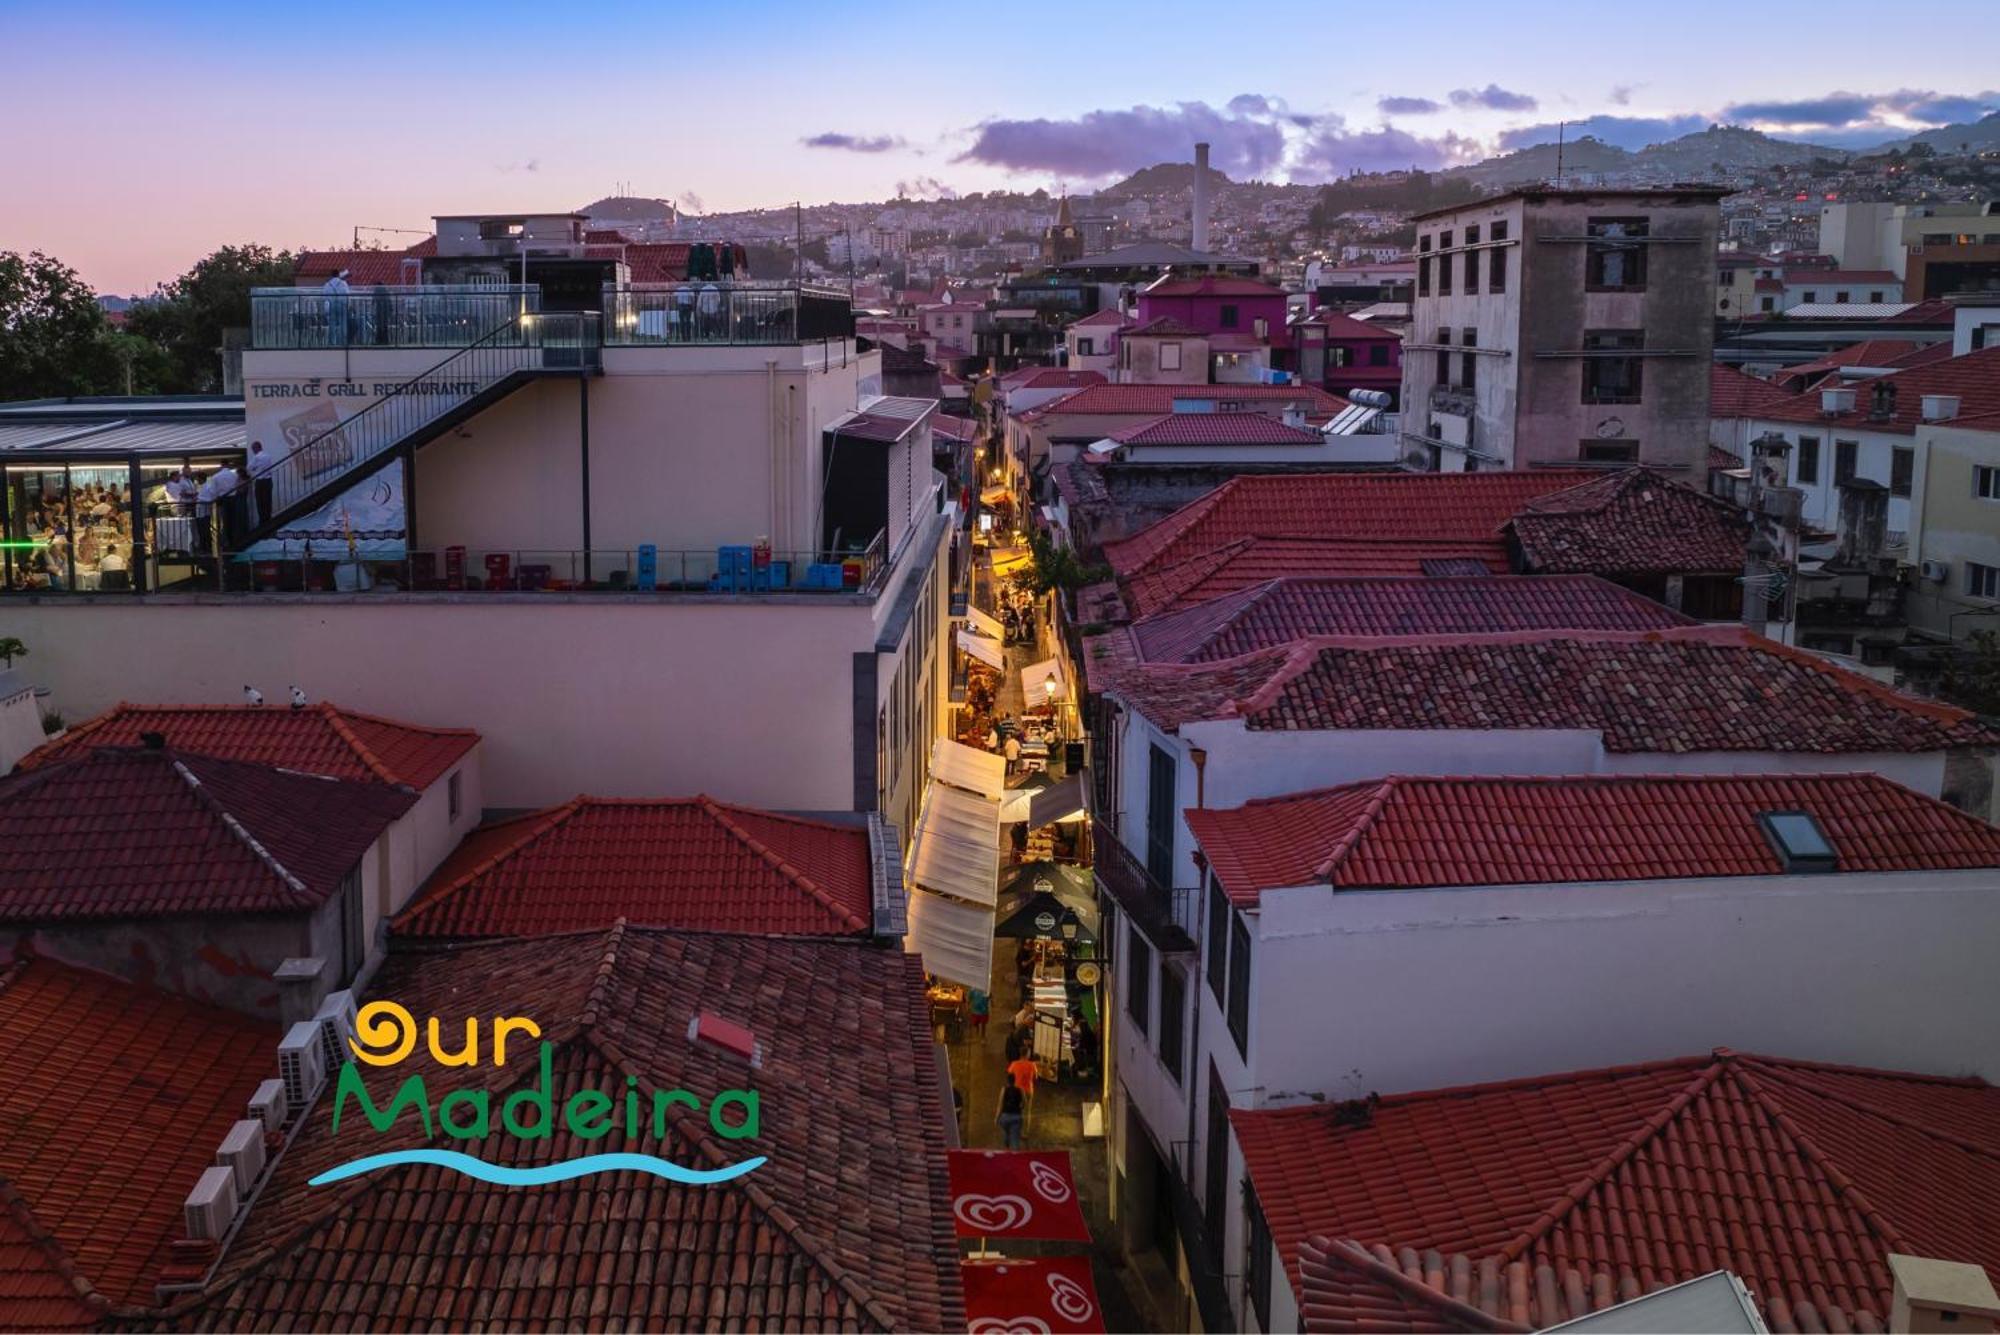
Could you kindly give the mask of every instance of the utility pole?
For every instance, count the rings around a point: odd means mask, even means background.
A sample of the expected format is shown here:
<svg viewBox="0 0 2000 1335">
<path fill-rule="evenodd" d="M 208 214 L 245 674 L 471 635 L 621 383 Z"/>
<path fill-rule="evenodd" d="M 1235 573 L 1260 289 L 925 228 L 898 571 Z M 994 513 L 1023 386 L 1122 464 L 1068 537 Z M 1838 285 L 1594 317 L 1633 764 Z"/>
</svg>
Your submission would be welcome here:
<svg viewBox="0 0 2000 1335">
<path fill-rule="evenodd" d="M 803 242 L 802 201 L 795 201 L 795 284 L 803 284 Z"/>
<path fill-rule="evenodd" d="M 1556 175 L 1556 187 L 1561 188 L 1564 171 L 1564 145 L 1566 122 L 1558 122 L 1558 151 Z"/>
</svg>

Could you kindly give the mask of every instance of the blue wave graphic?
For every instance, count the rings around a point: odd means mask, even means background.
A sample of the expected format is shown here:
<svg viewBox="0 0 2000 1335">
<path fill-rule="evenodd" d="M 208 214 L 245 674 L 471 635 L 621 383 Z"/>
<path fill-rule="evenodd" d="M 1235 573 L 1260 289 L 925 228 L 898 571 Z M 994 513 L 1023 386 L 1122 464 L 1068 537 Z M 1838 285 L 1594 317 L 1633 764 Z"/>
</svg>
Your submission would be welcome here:
<svg viewBox="0 0 2000 1335">
<path fill-rule="evenodd" d="M 506 1186 L 533 1186 L 565 1181 L 599 1172 L 638 1171 L 687 1185 L 715 1185 L 743 1176 L 767 1162 L 765 1156 L 756 1156 L 721 1170 L 695 1170 L 654 1156 L 630 1153 L 599 1154 L 531 1168 L 515 1168 L 491 1164 L 462 1152 L 428 1149 L 416 1149 L 390 1152 L 353 1160 L 322 1172 L 309 1180 L 309 1185 L 325 1185 L 387 1167 L 409 1164 L 430 1164 L 448 1168 L 481 1181 Z"/>
</svg>

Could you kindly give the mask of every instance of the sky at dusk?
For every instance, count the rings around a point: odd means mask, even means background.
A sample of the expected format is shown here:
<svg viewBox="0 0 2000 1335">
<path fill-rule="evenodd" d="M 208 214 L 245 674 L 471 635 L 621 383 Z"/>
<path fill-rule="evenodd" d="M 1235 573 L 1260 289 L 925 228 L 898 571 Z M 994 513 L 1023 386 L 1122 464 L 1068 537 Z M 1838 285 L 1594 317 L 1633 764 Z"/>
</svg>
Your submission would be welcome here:
<svg viewBox="0 0 2000 1335">
<path fill-rule="evenodd" d="M 1316 3 L 960 6 L 779 0 L 617 5 L 252 4 L 196 0 L 170 6 L 0 1 L 0 249 L 41 249 L 68 261 L 102 292 L 144 293 L 219 244 L 252 240 L 289 248 L 346 245 L 356 224 L 426 230 L 431 214 L 576 208 L 618 187 L 708 210 L 1042 186 L 1085 190 L 1157 161 L 1186 159 L 1196 138 L 1214 143 L 1214 164 L 1237 179 L 1320 181 L 1357 169 L 1445 166 L 1550 137 L 1556 120 L 1633 149 L 1725 120 L 1812 142 L 1858 147 L 2000 108 L 2000 3 L 1944 0 L 1917 11 L 1860 2 L 1677 3 L 1653 8 L 1572 3 Z"/>
</svg>

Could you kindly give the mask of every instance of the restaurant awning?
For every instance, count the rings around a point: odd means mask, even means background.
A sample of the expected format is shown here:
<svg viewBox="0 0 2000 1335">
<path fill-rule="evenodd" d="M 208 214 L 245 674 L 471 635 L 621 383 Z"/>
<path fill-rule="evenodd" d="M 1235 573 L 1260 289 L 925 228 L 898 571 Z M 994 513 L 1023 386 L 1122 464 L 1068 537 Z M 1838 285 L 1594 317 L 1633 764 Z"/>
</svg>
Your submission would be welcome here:
<svg viewBox="0 0 2000 1335">
<path fill-rule="evenodd" d="M 1096 1335 L 1108 1329 L 1093 1282 L 1089 1255 L 961 1262 L 961 1273 L 969 1328 L 976 1331 L 1046 1332 L 1050 1335 Z"/>
<path fill-rule="evenodd" d="M 908 895 L 905 951 L 921 954 L 926 972 L 983 991 L 991 985 L 992 957 L 992 910 L 980 908 L 913 889 Z"/>
<path fill-rule="evenodd" d="M 1098 939 L 1099 917 L 1088 872 L 1049 862 L 1038 862 L 1025 865 L 1004 885 L 997 904 L 995 936 L 1009 938 L 1041 937 L 1062 938 L 1066 922 L 1074 921 L 1076 937 L 1090 942 Z"/>
<path fill-rule="evenodd" d="M 1033 776 L 1026 785 L 1008 790 L 1001 814 L 1002 824 L 1027 822 L 1031 831 L 1053 823 L 1079 821 L 1085 817 L 1081 776 L 1072 775 L 1054 782 L 1035 785 Z"/>
<path fill-rule="evenodd" d="M 959 647 L 976 659 L 998 671 L 1004 671 L 1005 665 L 1004 653 L 999 640 L 987 638 L 962 627 L 956 633 L 956 641 Z"/>
<path fill-rule="evenodd" d="M 983 504 L 991 506 L 1009 501 L 1011 494 L 1006 486 L 989 486 L 981 491 L 981 500 Z"/>
<path fill-rule="evenodd" d="M 1001 622 L 975 606 L 967 605 L 967 618 L 972 628 L 984 636 L 996 641 L 1005 641 L 1005 631 Z"/>
<path fill-rule="evenodd" d="M 1002 798 L 1006 791 L 1006 763 L 1004 757 L 947 739 L 939 739 L 934 743 L 931 759 L 931 776 L 935 781 L 953 785 L 996 801 Z"/>
<path fill-rule="evenodd" d="M 958 1237 L 1032 1239 L 1087 1243 L 1092 1241 L 1079 1204 L 1069 1152 L 1058 1150 L 951 1150 L 946 1153 L 955 1230 Z"/>
<path fill-rule="evenodd" d="M 1022 669 L 1021 676 L 1024 696 L 1030 708 L 1050 703 L 1054 700 L 1062 699 L 1066 694 L 1066 685 L 1059 658 L 1050 658 Z M 1053 694 L 1048 690 L 1047 685 L 1051 679 L 1055 682 Z"/>
<path fill-rule="evenodd" d="M 990 908 L 996 899 L 999 864 L 999 802 L 940 782 L 931 784 L 914 833 L 908 879 L 916 886 Z"/>
<path fill-rule="evenodd" d="M 996 553 L 992 559 L 992 569 L 995 576 L 1003 576 L 1029 565 L 1032 558 L 1025 549 L 1009 554 Z"/>
</svg>

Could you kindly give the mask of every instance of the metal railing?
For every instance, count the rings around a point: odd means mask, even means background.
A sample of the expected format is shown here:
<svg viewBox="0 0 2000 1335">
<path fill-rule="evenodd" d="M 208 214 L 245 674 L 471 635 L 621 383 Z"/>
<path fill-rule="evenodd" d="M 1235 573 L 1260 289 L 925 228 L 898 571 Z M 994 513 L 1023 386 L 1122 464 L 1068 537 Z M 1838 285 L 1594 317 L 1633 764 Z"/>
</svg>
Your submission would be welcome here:
<svg viewBox="0 0 2000 1335">
<path fill-rule="evenodd" d="M 518 316 L 541 313 L 541 293 L 538 285 L 484 286 L 430 285 L 357 287 L 340 294 L 319 289 L 255 288 L 251 296 L 252 350 L 334 349 L 359 347 L 416 348 L 467 346 Z"/>
<path fill-rule="evenodd" d="M 1159 948 L 1172 952 L 1193 951 L 1192 891 L 1164 887 L 1122 841 L 1113 827 L 1101 815 L 1093 818 L 1092 845 L 1094 868 L 1099 884 L 1116 898 L 1123 909 Z"/>
<path fill-rule="evenodd" d="M 780 345 L 853 337 L 853 314 L 846 294 L 789 283 L 780 284 L 745 282 L 640 285 L 604 287 L 605 343 L 614 346 L 657 346 L 683 344 L 736 345 Z"/>
<path fill-rule="evenodd" d="M 1476 399 L 1473 390 L 1459 387 L 1433 386 L 1429 393 L 1429 404 L 1432 411 L 1443 412 L 1455 415 L 1470 416 L 1476 412 Z"/>
</svg>

